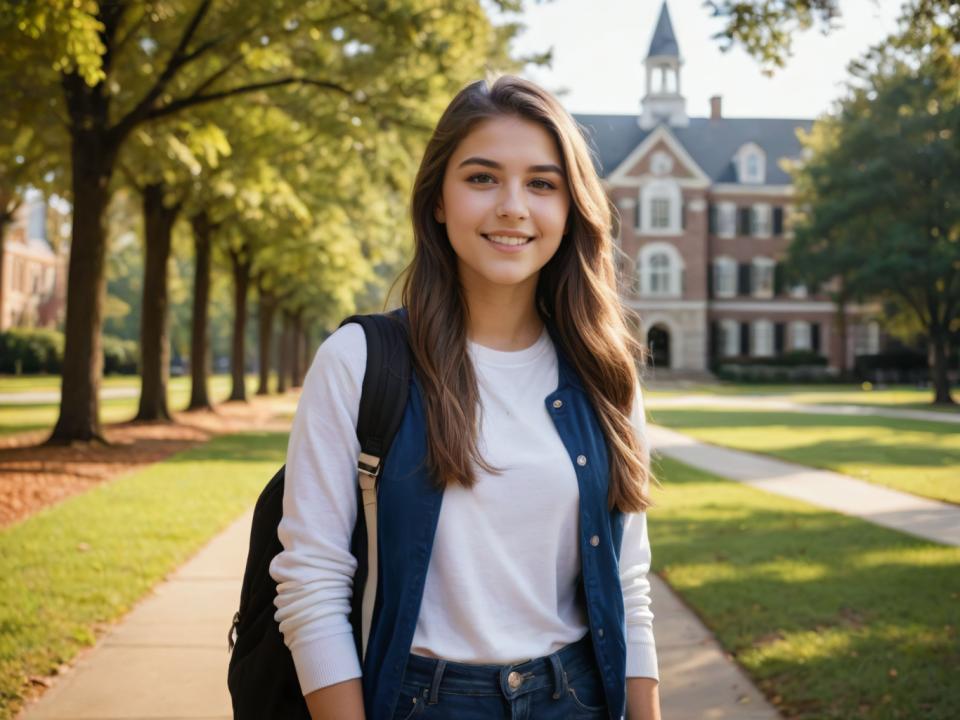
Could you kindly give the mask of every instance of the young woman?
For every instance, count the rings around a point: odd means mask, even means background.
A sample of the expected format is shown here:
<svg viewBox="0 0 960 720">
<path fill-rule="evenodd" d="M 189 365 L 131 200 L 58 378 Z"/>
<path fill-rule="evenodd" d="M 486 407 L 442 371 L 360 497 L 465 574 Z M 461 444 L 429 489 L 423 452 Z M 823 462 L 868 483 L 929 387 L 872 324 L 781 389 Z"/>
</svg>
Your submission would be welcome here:
<svg viewBox="0 0 960 720">
<path fill-rule="evenodd" d="M 270 567 L 278 586 L 277 615 L 313 719 L 348 720 L 468 720 L 585 718 L 659 720 L 658 671 L 647 576 L 651 555 L 646 523 L 650 477 L 636 362 L 640 349 L 629 333 L 616 291 L 610 209 L 581 133 L 555 97 L 528 81 L 505 75 L 491 85 L 478 81 L 461 90 L 445 111 L 426 149 L 411 198 L 416 251 L 403 288 L 414 370 L 407 410 L 380 479 L 378 522 L 380 563 L 377 610 L 361 669 L 348 617 L 356 562 L 349 550 L 356 514 L 356 465 L 360 450 L 355 432 L 366 354 L 362 328 L 343 326 L 322 344 L 307 376 L 290 438 L 281 540 L 285 549 Z"/>
</svg>

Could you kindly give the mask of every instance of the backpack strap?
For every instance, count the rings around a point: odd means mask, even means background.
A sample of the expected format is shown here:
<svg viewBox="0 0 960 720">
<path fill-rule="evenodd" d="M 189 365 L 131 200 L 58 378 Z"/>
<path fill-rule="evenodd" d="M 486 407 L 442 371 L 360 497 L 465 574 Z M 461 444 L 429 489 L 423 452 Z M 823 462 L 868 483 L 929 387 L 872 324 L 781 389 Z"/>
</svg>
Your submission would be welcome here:
<svg viewBox="0 0 960 720">
<path fill-rule="evenodd" d="M 359 649 L 362 662 L 365 657 L 377 592 L 378 572 L 377 531 L 377 490 L 379 477 L 385 458 L 402 419 L 406 405 L 411 374 L 411 361 L 408 341 L 406 312 L 402 308 L 386 314 L 354 315 L 344 319 L 340 326 L 352 322 L 362 325 L 366 337 L 367 353 L 357 426 L 357 434 L 361 449 L 358 464 L 358 500 L 362 503 L 363 513 L 358 515 L 358 522 L 366 525 L 366 551 L 367 557 L 366 578 L 355 578 L 354 589 L 362 582 L 361 636 Z"/>
</svg>

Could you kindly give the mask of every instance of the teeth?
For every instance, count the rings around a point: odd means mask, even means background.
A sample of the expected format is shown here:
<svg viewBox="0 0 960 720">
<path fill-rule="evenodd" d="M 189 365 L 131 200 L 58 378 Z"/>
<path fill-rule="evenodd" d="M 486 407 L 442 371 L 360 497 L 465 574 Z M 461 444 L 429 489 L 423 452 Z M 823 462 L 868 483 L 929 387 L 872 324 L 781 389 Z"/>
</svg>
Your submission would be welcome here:
<svg viewBox="0 0 960 720">
<path fill-rule="evenodd" d="M 528 242 L 531 238 L 515 237 L 496 235 L 487 235 L 486 237 L 491 241 L 500 244 L 514 246 L 522 245 Z"/>
</svg>

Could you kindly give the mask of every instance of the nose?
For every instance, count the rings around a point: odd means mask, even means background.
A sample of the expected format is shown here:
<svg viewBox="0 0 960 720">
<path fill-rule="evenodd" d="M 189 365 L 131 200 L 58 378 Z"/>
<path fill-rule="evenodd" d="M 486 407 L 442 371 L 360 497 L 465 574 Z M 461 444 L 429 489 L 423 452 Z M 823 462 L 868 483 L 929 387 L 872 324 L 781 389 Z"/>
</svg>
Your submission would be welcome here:
<svg viewBox="0 0 960 720">
<path fill-rule="evenodd" d="M 520 220 L 527 218 L 529 213 L 525 200 L 523 188 L 517 186 L 513 183 L 504 183 L 500 195 L 496 211 L 499 218 L 512 218 Z"/>
</svg>

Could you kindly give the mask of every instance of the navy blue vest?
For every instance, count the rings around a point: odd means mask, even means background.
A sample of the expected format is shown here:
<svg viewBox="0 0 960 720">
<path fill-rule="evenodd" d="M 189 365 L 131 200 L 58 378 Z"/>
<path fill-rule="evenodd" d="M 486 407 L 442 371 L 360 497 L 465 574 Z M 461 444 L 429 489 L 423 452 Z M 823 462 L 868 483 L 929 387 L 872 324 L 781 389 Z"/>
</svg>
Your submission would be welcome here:
<svg viewBox="0 0 960 720">
<path fill-rule="evenodd" d="M 388 720 L 393 716 L 419 613 L 443 495 L 436 489 L 425 467 L 426 448 L 425 411 L 419 381 L 414 373 L 404 417 L 384 464 L 378 496 L 379 579 L 371 631 L 363 667 L 363 688 L 367 720 Z M 580 494 L 580 527 L 581 577 L 597 664 L 603 680 L 611 720 L 621 720 L 625 712 L 626 641 L 624 604 L 619 575 L 619 559 L 623 530 L 623 515 L 617 510 L 607 510 L 609 463 L 605 438 L 585 390 L 554 335 L 558 361 L 559 387 L 544 400 L 576 472 Z"/>
</svg>

